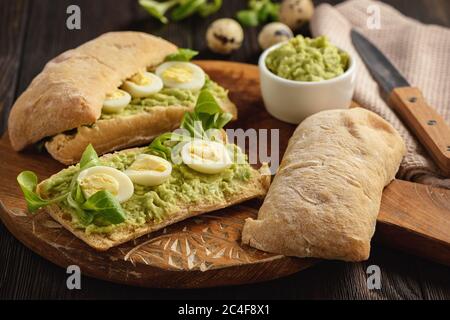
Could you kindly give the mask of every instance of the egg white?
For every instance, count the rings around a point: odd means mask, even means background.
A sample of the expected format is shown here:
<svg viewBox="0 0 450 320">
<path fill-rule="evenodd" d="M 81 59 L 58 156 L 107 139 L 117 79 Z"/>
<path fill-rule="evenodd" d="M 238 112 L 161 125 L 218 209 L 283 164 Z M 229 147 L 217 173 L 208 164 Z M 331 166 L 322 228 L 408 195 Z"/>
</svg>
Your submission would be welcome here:
<svg viewBox="0 0 450 320">
<path fill-rule="evenodd" d="M 219 173 L 233 165 L 225 145 L 221 143 L 197 139 L 185 144 L 182 149 L 181 152 L 182 161 L 190 168 L 201 173 L 210 174 L 214 174 Z"/>
<path fill-rule="evenodd" d="M 140 185 L 149 186 L 155 186 L 159 185 L 163 183 L 169 179 L 172 171 L 172 167 L 171 163 L 164 159 L 160 157 L 152 155 L 144 154 L 140 154 L 129 168 L 125 170 L 125 174 L 135 183 Z"/>
<path fill-rule="evenodd" d="M 128 176 L 122 172 L 114 168 L 105 166 L 95 166 L 81 171 L 77 179 L 78 183 L 81 185 L 83 184 L 83 180 L 89 177 L 89 176 L 102 174 L 108 176 L 118 183 L 118 193 L 114 195 L 117 200 L 121 203 L 126 201 L 131 198 L 134 192 L 134 186 L 132 182 Z M 86 198 L 89 198 L 92 194 L 87 193 L 82 186 L 82 190 Z"/>
<path fill-rule="evenodd" d="M 172 88 L 191 90 L 200 90 L 204 86 L 206 78 L 203 70 L 198 66 L 194 64 L 187 62 L 173 61 L 161 64 L 155 71 L 156 75 L 160 77 L 163 82 L 165 87 Z"/>
<path fill-rule="evenodd" d="M 123 90 L 117 89 L 117 91 L 106 97 L 103 103 L 103 111 L 107 112 L 108 113 L 118 113 L 122 111 L 130 102 L 131 101 L 131 97 L 129 93 Z"/>
<path fill-rule="evenodd" d="M 133 77 L 125 81 L 123 85 L 122 84 L 122 89 L 128 92 L 132 96 L 136 98 L 142 98 L 147 97 L 162 90 L 163 86 L 163 82 L 159 77 L 152 73 L 148 72 L 143 72 L 137 75 L 141 76 L 146 79 L 150 83 L 144 84 L 140 84 L 133 81 Z"/>
</svg>

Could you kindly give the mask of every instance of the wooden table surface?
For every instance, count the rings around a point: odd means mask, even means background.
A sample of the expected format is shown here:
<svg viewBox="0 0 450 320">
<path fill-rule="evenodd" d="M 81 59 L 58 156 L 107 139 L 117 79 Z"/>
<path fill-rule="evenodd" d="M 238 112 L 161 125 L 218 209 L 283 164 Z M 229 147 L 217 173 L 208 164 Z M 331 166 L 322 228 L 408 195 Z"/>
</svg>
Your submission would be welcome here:
<svg viewBox="0 0 450 320">
<path fill-rule="evenodd" d="M 264 283 L 234 287 L 191 290 L 169 290 L 136 288 L 118 285 L 88 278 L 82 278 L 82 289 L 69 291 L 66 286 L 66 271 L 56 266 L 35 254 L 18 242 L 0 222 L 0 299 L 116 299 L 194 299 L 198 298 L 251 299 L 450 299 L 450 268 L 426 261 L 374 243 L 370 260 L 364 263 L 322 262 L 316 266 L 286 278 Z M 225 5 L 219 13 L 207 19 L 192 18 L 181 23 L 162 26 L 152 20 L 138 6 L 135 0 L 82 0 L 0 0 L 0 129 L 4 132 L 9 109 L 15 99 L 28 85 L 32 79 L 43 67 L 46 61 L 63 51 L 76 46 L 104 32 L 115 30 L 140 30 L 159 35 L 172 41 L 182 47 L 188 47 L 200 50 L 202 59 L 221 59 L 253 63 L 258 60 L 257 28 L 246 29 L 246 41 L 241 49 L 229 57 L 223 57 L 210 53 L 206 48 L 204 36 L 208 23 L 221 16 L 230 17 L 239 9 L 245 6 L 245 0 L 224 0 Z M 450 27 L 450 0 L 391 0 L 386 1 L 407 15 L 426 23 L 433 23 Z M 82 30 L 70 31 L 66 28 L 66 8 L 73 3 L 79 5 L 82 13 Z M 368 290 L 366 283 L 366 270 L 369 265 L 378 265 L 381 270 L 382 290 Z M 300 32 L 307 34 L 309 29 L 305 26 Z M 340 1 L 327 1 L 335 4 Z M 314 1 L 316 5 L 322 1 Z"/>
</svg>

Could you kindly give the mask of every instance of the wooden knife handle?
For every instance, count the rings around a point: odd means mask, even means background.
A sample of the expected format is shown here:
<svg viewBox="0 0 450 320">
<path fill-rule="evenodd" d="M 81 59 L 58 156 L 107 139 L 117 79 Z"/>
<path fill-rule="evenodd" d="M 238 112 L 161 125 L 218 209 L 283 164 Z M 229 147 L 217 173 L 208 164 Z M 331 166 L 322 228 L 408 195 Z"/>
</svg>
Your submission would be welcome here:
<svg viewBox="0 0 450 320">
<path fill-rule="evenodd" d="M 450 176 L 450 128 L 443 118 L 430 106 L 426 102 L 421 92 L 418 88 L 408 87 L 401 87 L 393 90 L 390 96 L 391 105 L 398 114 L 427 150 L 434 160 L 439 168 L 443 171 L 446 176 Z"/>
</svg>

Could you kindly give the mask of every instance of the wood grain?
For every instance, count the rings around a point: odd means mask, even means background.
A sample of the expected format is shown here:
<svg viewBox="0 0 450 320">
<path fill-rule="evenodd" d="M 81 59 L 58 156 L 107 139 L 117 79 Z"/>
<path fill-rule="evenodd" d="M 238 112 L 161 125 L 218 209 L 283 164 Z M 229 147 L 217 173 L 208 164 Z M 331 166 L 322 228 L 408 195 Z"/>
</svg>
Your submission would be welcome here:
<svg viewBox="0 0 450 320">
<path fill-rule="evenodd" d="M 66 285 L 66 275 L 65 270 L 40 257 L 19 243 L 0 222 L 0 250 L 2 254 L 0 261 L 0 299 L 7 299 L 130 299 L 333 299 L 450 299 L 450 272 L 449 268 L 382 246 L 375 244 L 368 262 L 353 264 L 329 261 L 321 263 L 314 267 L 285 278 L 264 283 L 217 289 L 166 290 L 132 287 L 114 284 L 82 276 L 82 290 L 67 290 Z M 93 38 L 96 28 L 104 29 L 106 23 L 114 30 L 132 29 L 161 34 L 178 44 L 193 43 L 195 48 L 201 51 L 200 58 L 218 58 L 206 49 L 204 34 L 211 19 L 222 17 L 233 17 L 236 9 L 245 7 L 246 2 L 241 0 L 227 0 L 221 11 L 209 19 L 189 19 L 183 22 L 162 26 L 154 22 L 136 6 L 136 0 L 121 0 L 119 4 L 125 19 L 110 9 L 110 0 L 83 1 L 73 0 L 70 4 L 80 4 L 83 11 L 83 28 L 79 31 L 70 32 L 61 25 L 66 15 L 64 5 L 68 1 L 38 0 L 43 5 L 30 10 L 34 17 L 27 25 L 27 33 L 34 35 L 27 37 L 28 47 L 32 50 L 24 61 L 28 63 L 26 69 L 21 69 L 19 94 L 27 85 L 32 78 L 55 53 L 69 49 L 71 42 L 81 43 L 77 39 Z M 433 23 L 450 27 L 450 2 L 446 0 L 414 0 L 384 0 L 403 13 L 425 23 Z M 238 52 L 234 53 L 232 59 L 238 61 L 256 63 L 259 52 L 256 42 L 257 34 L 260 28 L 246 28 L 246 44 Z M 380 265 L 382 272 L 382 290 L 368 291 L 365 285 L 366 267 L 372 264 Z M 3 22 L 8 14 L 2 15 L 6 3 L 11 4 L 19 2 L 4 0 L 0 12 Z M 314 0 L 315 5 L 325 2 L 336 5 L 340 0 Z M 3 44 L 0 50 L 2 60 L 6 51 L 11 51 Z M 96 12 L 100 17 L 89 13 L 91 5 L 97 7 Z M 299 31 L 306 35 L 310 34 L 307 25 Z M 53 7 L 52 16 L 46 19 L 46 11 Z M 30 63 L 28 59 L 33 55 L 39 56 Z M 4 107 L 9 108 L 11 103 L 5 102 Z M 54 35 L 61 32 L 62 36 Z"/>
<path fill-rule="evenodd" d="M 425 148 L 438 166 L 443 171 L 446 176 L 450 176 L 450 127 L 442 116 L 437 113 L 432 107 L 428 105 L 419 88 L 406 87 L 394 89 L 390 96 L 390 101 L 393 108 L 415 135 Z"/>
</svg>

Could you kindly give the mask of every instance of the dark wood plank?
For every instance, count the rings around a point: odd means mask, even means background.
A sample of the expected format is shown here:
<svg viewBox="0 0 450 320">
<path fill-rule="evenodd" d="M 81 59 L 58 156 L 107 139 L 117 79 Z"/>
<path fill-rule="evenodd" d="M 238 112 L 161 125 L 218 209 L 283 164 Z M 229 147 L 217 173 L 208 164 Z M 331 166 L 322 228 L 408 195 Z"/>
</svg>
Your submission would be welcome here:
<svg viewBox="0 0 450 320">
<path fill-rule="evenodd" d="M 26 27 L 29 10 L 28 0 L 13 1 L 1 0 L 0 21 L 0 38 L 2 41 L 0 48 L 0 70 L 2 71 L 0 75 L 0 135 L 6 127 L 9 111 L 15 97 L 17 85 L 20 60 L 21 62 L 23 44 L 26 32 Z"/>
<path fill-rule="evenodd" d="M 21 62 L 23 44 L 26 32 L 26 27 L 29 10 L 28 1 L 24 0 L 12 1 L 2 0 L 0 6 L 0 37 L 2 45 L 0 47 L 0 135 L 6 127 L 9 111 L 15 97 L 18 79 L 20 60 Z M 0 259 L 0 289 L 12 282 L 8 273 L 2 271 L 7 269 L 10 264 L 19 264 L 17 253 L 21 251 L 16 248 L 16 242 L 9 234 L 5 235 L 6 232 L 3 224 L 0 224 L 0 249 L 2 253 L 2 259 Z"/>
</svg>

